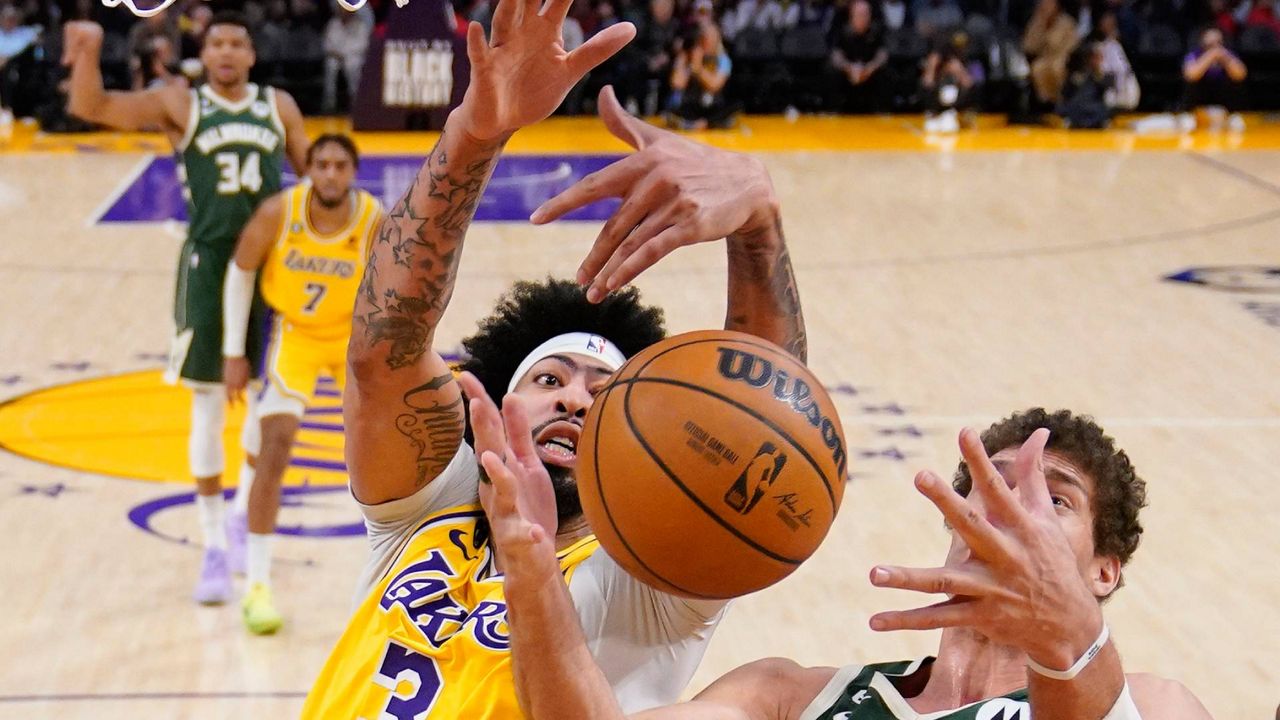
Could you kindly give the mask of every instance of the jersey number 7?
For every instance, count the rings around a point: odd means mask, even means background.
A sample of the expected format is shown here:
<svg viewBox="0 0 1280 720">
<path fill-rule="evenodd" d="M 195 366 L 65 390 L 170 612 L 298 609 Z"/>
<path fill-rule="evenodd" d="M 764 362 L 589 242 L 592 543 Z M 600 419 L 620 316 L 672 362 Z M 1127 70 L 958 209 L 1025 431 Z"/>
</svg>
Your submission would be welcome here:
<svg viewBox="0 0 1280 720">
<path fill-rule="evenodd" d="M 315 282 L 306 283 L 305 290 L 308 296 L 308 300 L 303 309 L 303 314 L 313 314 L 327 291 L 326 284 Z"/>
</svg>

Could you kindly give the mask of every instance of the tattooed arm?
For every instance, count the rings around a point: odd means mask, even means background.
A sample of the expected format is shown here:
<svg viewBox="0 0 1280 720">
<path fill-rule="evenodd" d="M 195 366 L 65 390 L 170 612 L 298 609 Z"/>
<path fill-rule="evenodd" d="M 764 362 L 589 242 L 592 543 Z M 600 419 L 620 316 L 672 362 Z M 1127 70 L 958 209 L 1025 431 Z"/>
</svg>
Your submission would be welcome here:
<svg viewBox="0 0 1280 720">
<path fill-rule="evenodd" d="M 728 305 L 725 324 L 726 329 L 750 333 L 778 344 L 803 362 L 807 362 L 807 335 L 796 281 L 782 229 L 781 215 L 776 214 L 776 203 L 773 218 L 753 227 L 744 227 L 728 237 Z"/>
<path fill-rule="evenodd" d="M 451 115 L 443 134 L 402 199 L 387 214 L 373 240 L 354 311 L 352 335 L 348 349 L 349 380 L 344 403 L 347 456 L 354 496 L 367 505 L 408 496 L 443 472 L 462 442 L 464 417 L 461 394 L 444 359 L 432 349 L 433 335 L 452 294 L 465 231 L 505 141 L 476 142 L 460 128 L 461 118 Z"/>
<path fill-rule="evenodd" d="M 769 175 L 759 159 L 709 147 L 656 128 L 624 112 L 609 86 L 599 96 L 600 115 L 611 133 L 639 151 L 589 176 L 540 207 L 531 218 L 536 224 L 548 223 L 581 206 L 609 196 L 623 198 L 620 208 L 605 224 L 578 272 L 577 280 L 588 287 L 587 298 L 593 301 L 626 284 L 678 247 L 727 238 L 729 262 L 727 329 L 751 333 L 780 345 L 804 361 L 807 350 L 805 330 L 794 276 L 782 234 L 779 206 Z"/>
<path fill-rule="evenodd" d="M 374 241 L 355 307 L 348 356 L 349 378 L 344 401 L 347 458 L 353 494 L 364 504 L 375 504 L 409 496 L 441 474 L 457 451 L 463 438 L 464 417 L 461 393 L 445 361 L 432 348 L 435 331 L 453 293 L 465 233 L 503 146 L 513 132 L 549 116 L 586 72 L 617 52 L 634 34 L 634 27 L 624 22 L 605 29 L 571 53 L 563 50 L 560 28 L 573 0 L 551 0 L 542 13 L 519 13 L 522 0 L 500 0 L 494 12 L 492 36 L 487 39 L 478 23 L 470 23 L 466 38 L 472 78 L 462 104 L 450 115 L 442 135 L 407 192 L 384 219 Z"/>
</svg>

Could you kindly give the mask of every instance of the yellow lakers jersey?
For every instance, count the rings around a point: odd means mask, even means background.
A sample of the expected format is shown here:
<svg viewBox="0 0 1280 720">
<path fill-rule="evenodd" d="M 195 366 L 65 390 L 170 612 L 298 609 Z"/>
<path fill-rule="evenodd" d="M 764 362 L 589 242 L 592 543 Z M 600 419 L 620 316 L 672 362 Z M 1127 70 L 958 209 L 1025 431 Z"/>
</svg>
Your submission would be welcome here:
<svg viewBox="0 0 1280 720">
<path fill-rule="evenodd" d="M 344 720 L 395 718 L 503 719 L 521 717 L 510 666 L 509 639 L 502 577 L 493 572 L 493 557 L 488 542 L 475 542 L 476 523 L 484 516 L 479 505 L 451 509 L 429 517 L 415 530 L 405 550 L 359 606 L 308 695 L 302 714 L 305 719 Z M 599 547 L 591 535 L 559 553 L 560 566 L 566 578 Z"/>
<path fill-rule="evenodd" d="M 347 227 L 331 235 L 321 235 L 312 228 L 307 214 L 312 184 L 304 182 L 284 192 L 284 201 L 287 212 L 279 237 L 268 256 L 261 273 L 261 289 L 266 302 L 290 324 L 320 338 L 341 338 L 349 332 L 352 311 L 364 268 L 369 240 L 381 216 L 381 204 L 370 194 L 362 190 L 354 190 L 354 211 Z"/>
</svg>

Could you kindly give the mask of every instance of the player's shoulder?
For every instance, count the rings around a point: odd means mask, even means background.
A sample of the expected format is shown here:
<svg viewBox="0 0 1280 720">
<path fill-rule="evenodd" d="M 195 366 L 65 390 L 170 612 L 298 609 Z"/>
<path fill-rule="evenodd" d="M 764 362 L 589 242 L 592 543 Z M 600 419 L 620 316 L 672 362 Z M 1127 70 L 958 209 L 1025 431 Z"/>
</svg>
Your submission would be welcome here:
<svg viewBox="0 0 1280 720">
<path fill-rule="evenodd" d="M 1179 681 L 1149 673 L 1128 673 L 1126 677 L 1134 703 L 1145 716 L 1178 719 L 1197 720 L 1211 717 L 1201 702 L 1192 691 Z"/>
<path fill-rule="evenodd" d="M 282 115 L 287 114 L 296 114 L 301 116 L 301 112 L 298 104 L 296 100 L 287 90 L 274 86 L 264 86 L 267 90 L 274 98 L 278 110 Z"/>
</svg>

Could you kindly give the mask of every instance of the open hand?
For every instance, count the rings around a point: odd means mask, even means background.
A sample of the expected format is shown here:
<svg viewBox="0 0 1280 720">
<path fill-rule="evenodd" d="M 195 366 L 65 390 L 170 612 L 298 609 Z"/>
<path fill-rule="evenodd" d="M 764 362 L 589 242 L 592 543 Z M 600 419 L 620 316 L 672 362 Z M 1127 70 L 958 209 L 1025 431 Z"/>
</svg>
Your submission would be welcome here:
<svg viewBox="0 0 1280 720">
<path fill-rule="evenodd" d="M 556 501 L 550 477 L 536 452 L 528 419 L 519 396 L 508 394 L 500 411 L 478 380 L 471 373 L 463 373 L 458 380 L 469 401 L 470 420 L 475 439 L 475 448 L 482 468 L 482 481 L 479 491 L 481 503 L 489 520 L 493 540 L 502 563 L 503 573 L 545 577 L 558 572 L 554 542 L 557 526 Z"/>
<path fill-rule="evenodd" d="M 750 156 L 721 150 L 692 141 L 631 116 L 619 104 L 611 87 L 605 86 L 599 96 L 600 115 L 611 133 L 639 151 L 587 176 L 537 209 L 530 218 L 534 224 L 545 224 L 590 203 L 609 197 L 622 197 L 622 205 L 605 224 L 577 273 L 578 284 L 591 285 L 586 297 L 594 303 L 631 280 L 677 248 L 755 231 L 777 222 L 778 204 L 772 184 L 762 162 Z"/>
<path fill-rule="evenodd" d="M 546 118 L 560 105 L 571 88 L 589 71 L 616 53 L 634 37 L 636 28 L 628 22 L 620 22 L 601 31 L 570 53 L 563 48 L 562 24 L 574 0 L 499 0 L 493 18 L 491 35 L 487 40 L 479 23 L 470 22 L 467 33 L 467 50 L 471 65 L 471 80 L 459 112 L 465 117 L 467 130 L 476 140 L 487 141 L 496 139 Z"/>
<path fill-rule="evenodd" d="M 1007 478 L 999 473 L 987 455 L 976 432 L 967 428 L 960 436 L 961 450 L 973 481 L 969 497 L 961 497 L 950 484 L 929 471 L 916 476 L 916 487 L 935 504 L 968 548 L 971 557 L 955 566 L 926 569 L 878 566 L 872 570 L 871 579 L 876 586 L 950 595 L 946 601 L 918 609 L 878 613 L 870 619 L 874 630 L 931 629 L 969 626 L 995 642 L 1024 650 L 1031 659 L 1050 668 L 1067 669 L 1100 633 L 1103 620 L 1098 602 L 1082 578 L 1075 557 L 1057 517 L 1044 474 L 1043 454 L 1050 432 L 1039 429 L 1022 445 Z"/>
</svg>

